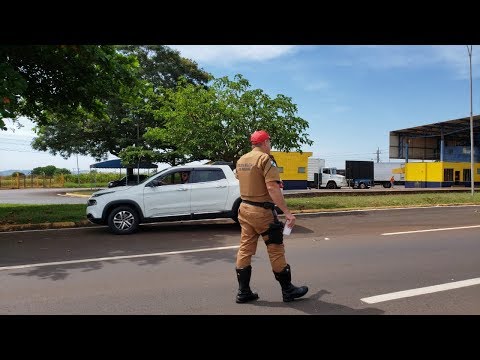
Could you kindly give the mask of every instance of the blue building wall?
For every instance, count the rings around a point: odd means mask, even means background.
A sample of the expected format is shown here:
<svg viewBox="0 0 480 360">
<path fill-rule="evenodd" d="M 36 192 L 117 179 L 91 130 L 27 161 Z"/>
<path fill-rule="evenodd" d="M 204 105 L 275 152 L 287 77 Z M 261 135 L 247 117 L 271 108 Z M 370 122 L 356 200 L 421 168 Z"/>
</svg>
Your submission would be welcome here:
<svg viewBox="0 0 480 360">
<path fill-rule="evenodd" d="M 444 158 L 443 158 L 445 162 L 471 162 L 470 146 L 445 146 L 444 151 Z M 475 162 L 480 162 L 480 147 L 474 145 L 474 156 Z"/>
</svg>

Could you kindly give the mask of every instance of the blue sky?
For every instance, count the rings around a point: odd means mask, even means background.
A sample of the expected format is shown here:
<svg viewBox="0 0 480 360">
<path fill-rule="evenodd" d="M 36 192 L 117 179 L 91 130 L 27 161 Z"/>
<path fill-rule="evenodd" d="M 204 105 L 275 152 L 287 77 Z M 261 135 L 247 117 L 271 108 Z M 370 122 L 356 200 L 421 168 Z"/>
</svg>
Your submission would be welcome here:
<svg viewBox="0 0 480 360">
<path fill-rule="evenodd" d="M 347 46 L 275 45 L 233 46 L 169 45 L 180 51 L 181 55 L 197 62 L 200 67 L 217 77 L 241 74 L 250 81 L 252 88 L 260 88 L 273 97 L 280 93 L 289 96 L 298 107 L 298 115 L 309 122 L 309 134 L 314 144 L 303 149 L 327 160 L 327 165 L 343 168 L 345 160 L 369 160 L 377 158 L 375 152 L 379 147 L 381 161 L 388 161 L 389 132 L 393 130 L 469 116 L 470 108 L 470 99 L 468 53 L 465 45 L 445 46 L 371 46 L 363 45 Z M 58 167 L 76 168 L 76 156 L 67 160 L 44 153 L 34 152 L 28 144 L 34 136 L 31 123 L 23 119 L 24 128 L 0 132 L 0 170 L 13 169 L 25 169 L 52 164 Z M 480 74 L 480 46 L 473 47 L 473 112 L 479 114 L 480 98 L 478 89 Z M 79 167 L 86 170 L 94 160 L 89 157 L 79 156 Z"/>
</svg>

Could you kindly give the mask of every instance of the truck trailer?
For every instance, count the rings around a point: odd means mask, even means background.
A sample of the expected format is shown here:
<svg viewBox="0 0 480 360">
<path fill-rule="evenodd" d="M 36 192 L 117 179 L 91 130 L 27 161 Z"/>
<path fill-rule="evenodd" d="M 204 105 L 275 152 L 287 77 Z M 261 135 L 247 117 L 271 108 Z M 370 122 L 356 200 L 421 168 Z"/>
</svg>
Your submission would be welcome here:
<svg viewBox="0 0 480 360">
<path fill-rule="evenodd" d="M 405 163 L 393 162 L 387 162 L 381 163 L 374 163 L 374 185 L 381 185 L 385 188 L 390 188 L 392 184 L 391 183 L 391 179 L 393 175 L 394 179 L 394 185 L 405 185 Z"/>
</svg>

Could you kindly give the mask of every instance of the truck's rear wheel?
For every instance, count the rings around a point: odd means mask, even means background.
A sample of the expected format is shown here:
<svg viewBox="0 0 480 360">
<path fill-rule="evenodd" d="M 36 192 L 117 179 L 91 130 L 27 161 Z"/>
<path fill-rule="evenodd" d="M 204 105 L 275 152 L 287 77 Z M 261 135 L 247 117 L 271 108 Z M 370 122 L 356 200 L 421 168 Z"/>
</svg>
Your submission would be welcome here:
<svg viewBox="0 0 480 360">
<path fill-rule="evenodd" d="M 391 183 L 389 182 L 385 182 L 387 183 L 383 183 L 383 187 L 386 188 L 390 188 L 391 187 Z"/>
<path fill-rule="evenodd" d="M 359 188 L 362 189 L 366 189 L 366 187 L 365 182 L 364 184 L 363 182 L 359 184 Z"/>
</svg>

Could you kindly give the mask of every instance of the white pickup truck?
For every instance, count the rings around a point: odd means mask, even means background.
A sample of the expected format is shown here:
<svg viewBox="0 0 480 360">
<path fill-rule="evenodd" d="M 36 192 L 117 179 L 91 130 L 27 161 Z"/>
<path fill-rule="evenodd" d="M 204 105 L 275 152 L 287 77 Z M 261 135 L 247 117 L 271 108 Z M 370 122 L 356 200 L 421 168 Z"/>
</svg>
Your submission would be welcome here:
<svg viewBox="0 0 480 360">
<path fill-rule="evenodd" d="M 132 186 L 123 186 L 97 191 L 89 198 L 86 211 L 87 219 L 96 224 L 107 224 L 114 234 L 129 234 L 135 231 L 140 223 L 183 220 L 230 218 L 238 222 L 238 209 L 241 202 L 238 181 L 229 165 L 200 165 L 198 166 L 179 166 L 168 168 L 146 179 L 138 185 Z M 188 172 L 188 181 L 185 183 L 181 175 Z"/>
</svg>

